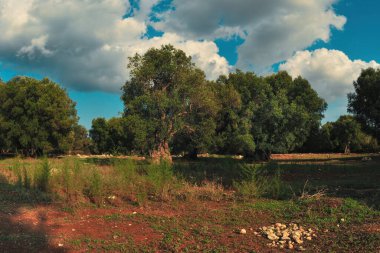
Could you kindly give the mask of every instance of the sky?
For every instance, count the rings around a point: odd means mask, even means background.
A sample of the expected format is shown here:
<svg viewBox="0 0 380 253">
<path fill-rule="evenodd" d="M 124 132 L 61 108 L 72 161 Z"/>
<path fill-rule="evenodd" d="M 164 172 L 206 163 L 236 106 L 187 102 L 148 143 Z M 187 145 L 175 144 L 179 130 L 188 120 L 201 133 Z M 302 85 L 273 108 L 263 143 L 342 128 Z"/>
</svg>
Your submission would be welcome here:
<svg viewBox="0 0 380 253">
<path fill-rule="evenodd" d="M 347 93 L 353 91 L 353 81 L 357 79 L 362 69 L 370 67 L 380 68 L 380 20 L 377 15 L 380 8 L 380 1 L 370 0 L 165 0 L 0 0 L 0 78 L 6 81 L 17 75 L 25 75 L 37 78 L 49 77 L 68 91 L 70 97 L 76 102 L 80 123 L 89 129 L 93 118 L 119 116 L 124 109 L 120 99 L 121 87 L 129 77 L 127 66 L 128 58 L 136 53 L 143 54 L 147 49 L 169 43 L 189 54 L 197 66 L 204 70 L 208 79 L 215 80 L 219 75 L 231 73 L 238 68 L 245 71 L 252 71 L 259 75 L 266 75 L 283 69 L 294 77 L 301 76 L 309 80 L 312 86 L 329 104 L 324 121 L 333 121 L 347 112 Z"/>
</svg>

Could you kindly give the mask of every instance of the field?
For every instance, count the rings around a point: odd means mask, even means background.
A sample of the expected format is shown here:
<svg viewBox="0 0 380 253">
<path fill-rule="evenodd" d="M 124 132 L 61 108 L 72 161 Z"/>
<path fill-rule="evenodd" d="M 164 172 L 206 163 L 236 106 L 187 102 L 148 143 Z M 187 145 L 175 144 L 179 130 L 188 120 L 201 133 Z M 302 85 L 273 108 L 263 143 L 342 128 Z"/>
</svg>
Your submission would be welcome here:
<svg viewBox="0 0 380 253">
<path fill-rule="evenodd" d="M 258 163 L 226 157 L 202 157 L 195 161 L 176 158 L 173 165 L 166 164 L 156 165 L 140 160 L 95 157 L 79 158 L 75 157 L 34 159 L 4 158 L 0 160 L 0 252 L 293 252 L 301 249 L 307 252 L 380 252 L 380 156 L 376 154 L 349 155 L 335 154 L 295 154 L 291 155 L 274 155 L 270 163 Z M 277 223 L 294 223 L 313 230 L 315 234 L 311 240 L 305 240 L 301 245 L 295 244 L 293 248 L 267 245 L 271 243 L 260 228 Z"/>
</svg>

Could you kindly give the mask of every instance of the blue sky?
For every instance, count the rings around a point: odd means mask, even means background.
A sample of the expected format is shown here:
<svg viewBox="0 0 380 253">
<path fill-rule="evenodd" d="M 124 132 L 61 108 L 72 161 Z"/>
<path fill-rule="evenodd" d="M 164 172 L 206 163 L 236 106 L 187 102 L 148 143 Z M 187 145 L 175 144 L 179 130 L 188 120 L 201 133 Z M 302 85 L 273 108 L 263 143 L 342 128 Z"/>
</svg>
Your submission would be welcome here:
<svg viewBox="0 0 380 253">
<path fill-rule="evenodd" d="M 46 76 L 54 80 L 67 89 L 71 98 L 76 101 L 80 123 L 90 129 L 92 118 L 119 116 L 124 107 L 120 99 L 120 87 L 128 77 L 127 57 L 137 52 L 142 53 L 150 47 L 170 43 L 180 48 L 193 57 L 196 64 L 206 71 L 207 77 L 211 79 L 239 68 L 265 75 L 279 69 L 286 70 L 293 76 L 301 75 L 308 79 L 321 96 L 327 100 L 329 105 L 324 121 L 333 121 L 346 112 L 346 93 L 352 91 L 352 83 L 365 67 L 377 67 L 380 60 L 380 35 L 379 31 L 380 23 L 376 13 L 380 8 L 380 2 L 372 0 L 312 0 L 308 1 L 286 0 L 281 1 L 247 0 L 230 1 L 226 0 L 195 1 L 175 0 L 170 1 L 146 0 L 129 2 L 122 0 L 99 0 L 93 3 L 76 0 L 67 1 L 58 6 L 51 0 L 22 1 L 0 0 L 0 29 L 5 32 L 0 40 L 0 78 L 6 81 L 17 75 L 25 75 L 41 78 Z"/>
</svg>

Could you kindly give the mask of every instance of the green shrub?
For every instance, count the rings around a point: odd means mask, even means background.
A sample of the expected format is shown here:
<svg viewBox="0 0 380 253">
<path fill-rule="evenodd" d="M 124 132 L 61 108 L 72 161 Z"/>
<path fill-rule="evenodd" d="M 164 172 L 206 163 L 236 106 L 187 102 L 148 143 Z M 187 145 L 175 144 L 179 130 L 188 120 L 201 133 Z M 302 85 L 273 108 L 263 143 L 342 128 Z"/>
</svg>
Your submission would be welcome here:
<svg viewBox="0 0 380 253">
<path fill-rule="evenodd" d="M 88 183 L 88 185 L 85 189 L 85 195 L 94 203 L 98 205 L 99 205 L 102 203 L 103 199 L 103 185 L 102 178 L 99 172 L 95 169 L 93 169 L 93 172 Z"/>
<path fill-rule="evenodd" d="M 146 167 L 146 178 L 148 185 L 148 194 L 154 195 L 156 197 L 162 200 L 168 200 L 170 197 L 170 191 L 178 185 L 175 177 L 174 176 L 173 169 L 172 165 L 166 162 L 162 162 L 159 164 L 151 164 Z"/>
<path fill-rule="evenodd" d="M 265 197 L 273 199 L 279 199 L 287 197 L 291 194 L 281 179 L 280 171 L 277 169 L 275 173 L 269 170 L 268 171 L 268 167 L 264 167 L 252 166 L 247 165 L 242 167 L 242 171 L 246 171 L 246 175 L 250 177 L 241 181 L 234 181 L 233 186 L 236 191 L 237 195 L 244 199 L 248 199 L 261 197 Z"/>
<path fill-rule="evenodd" d="M 19 161 L 17 161 L 12 164 L 14 165 L 9 166 L 9 170 L 13 172 L 16 176 L 17 177 L 16 186 L 20 188 L 24 187 L 23 186 L 23 175 L 20 168 L 21 167 L 21 163 L 20 165 Z"/>
<path fill-rule="evenodd" d="M 47 158 L 45 158 L 41 161 L 43 162 L 36 168 L 34 178 L 35 187 L 39 190 L 43 192 L 48 192 L 49 188 L 49 181 L 51 174 L 51 167 Z"/>
<path fill-rule="evenodd" d="M 72 173 L 73 175 L 73 169 L 70 168 L 71 165 L 69 160 L 65 160 L 61 171 L 64 191 L 66 196 L 66 201 L 69 202 L 70 202 L 72 198 L 74 184 L 73 179 Z"/>
<path fill-rule="evenodd" d="M 113 162 L 113 166 L 116 172 L 116 176 L 118 176 L 121 180 L 121 182 L 123 190 L 130 190 L 130 189 L 138 180 L 139 174 L 138 176 L 137 170 L 137 166 L 134 160 L 128 159 L 124 160 L 118 159 Z"/>
<path fill-rule="evenodd" d="M 23 170 L 23 187 L 27 189 L 30 189 L 31 187 L 31 180 L 30 176 L 29 176 L 26 168 L 25 167 L 24 165 Z"/>
</svg>

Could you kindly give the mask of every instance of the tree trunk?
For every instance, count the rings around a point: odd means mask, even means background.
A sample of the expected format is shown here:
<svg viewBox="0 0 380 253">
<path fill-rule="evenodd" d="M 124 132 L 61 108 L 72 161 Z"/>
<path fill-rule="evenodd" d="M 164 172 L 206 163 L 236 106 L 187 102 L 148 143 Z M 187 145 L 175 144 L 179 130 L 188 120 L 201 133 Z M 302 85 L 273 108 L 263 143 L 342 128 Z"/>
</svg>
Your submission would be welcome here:
<svg viewBox="0 0 380 253">
<path fill-rule="evenodd" d="M 169 145 L 167 142 L 163 142 L 159 144 L 158 145 L 151 153 L 151 157 L 153 162 L 156 163 L 160 163 L 161 161 L 165 161 L 171 163 L 172 163 L 172 158 L 170 152 Z"/>
<path fill-rule="evenodd" d="M 345 146 L 344 154 L 350 154 L 350 141 L 348 141 L 348 142 Z"/>
<path fill-rule="evenodd" d="M 350 150 L 349 145 L 346 145 L 345 147 L 344 154 L 350 154 Z"/>
</svg>

